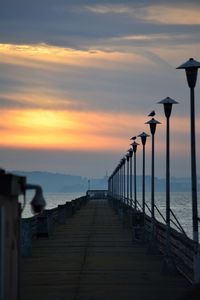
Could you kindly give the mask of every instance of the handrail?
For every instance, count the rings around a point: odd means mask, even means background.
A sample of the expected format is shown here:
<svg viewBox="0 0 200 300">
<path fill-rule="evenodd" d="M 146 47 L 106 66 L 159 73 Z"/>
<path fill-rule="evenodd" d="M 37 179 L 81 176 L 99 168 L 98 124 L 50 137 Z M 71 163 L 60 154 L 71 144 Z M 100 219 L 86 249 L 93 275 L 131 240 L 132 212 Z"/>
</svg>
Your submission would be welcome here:
<svg viewBox="0 0 200 300">
<path fill-rule="evenodd" d="M 160 211 L 156 205 L 155 206 L 156 210 L 162 218 L 163 220 L 159 221 L 157 217 L 155 224 L 156 241 L 158 248 L 163 254 L 166 254 L 166 248 L 167 238 L 170 243 L 171 247 L 171 253 L 177 268 L 190 282 L 194 282 L 194 277 L 193 262 L 196 249 L 194 241 L 190 238 L 187 235 L 172 210 L 172 216 L 174 216 L 174 219 L 170 221 L 175 225 L 170 227 L 170 240 L 166 233 L 167 225 L 162 221 L 165 220 L 164 215 Z M 143 222 L 143 217 L 140 224 L 140 218 L 137 218 L 133 213 L 133 219 L 127 218 L 127 214 L 120 215 L 120 210 L 117 210 L 124 224 L 131 226 L 133 226 L 135 234 L 135 239 L 143 240 L 144 236 L 150 239 L 152 232 L 152 224 L 153 220 L 149 214 L 144 213 L 145 222 Z M 111 199 L 112 201 L 113 208 L 116 203 L 115 199 Z M 150 212 L 152 211 L 146 202 L 145 205 Z M 137 201 L 137 202 L 140 208 L 141 204 Z M 124 207 L 127 208 L 127 202 Z"/>
<path fill-rule="evenodd" d="M 151 214 L 151 210 L 147 204 L 146 202 L 145 205 Z"/>
<path fill-rule="evenodd" d="M 166 219 L 165 218 L 160 211 L 156 205 L 155 203 L 154 205 L 157 211 L 160 215 L 166 224 Z"/>
<path fill-rule="evenodd" d="M 180 230 L 181 230 L 184 235 L 187 236 L 187 235 L 184 230 L 182 226 L 178 220 L 176 216 L 170 207 L 170 211 L 176 221 L 178 225 L 179 226 L 176 225 L 179 229 Z M 170 219 L 174 225 L 175 225 L 174 223 L 176 222 L 173 222 L 174 221 Z"/>
<path fill-rule="evenodd" d="M 170 220 L 178 230 L 184 234 L 184 236 L 188 237 L 185 231 L 180 223 L 177 218 L 173 211 L 170 208 L 170 211 L 174 218 L 177 223 L 175 223 L 173 219 L 170 218 Z M 156 205 L 155 203 L 154 206 L 156 209 L 156 210 L 164 222 L 166 223 L 166 219 L 163 215 L 159 209 Z M 132 206 L 130 205 L 131 203 L 130 198 L 125 198 L 126 202 L 127 202 L 128 206 Z M 141 211 L 143 210 L 142 207 L 142 206 L 138 200 L 136 200 L 136 202 L 138 205 Z M 152 212 L 150 208 L 145 201 L 145 205 L 151 214 L 151 212 Z M 198 220 L 200 223 L 200 219 L 198 216 Z"/>
<path fill-rule="evenodd" d="M 142 211 L 142 206 L 138 201 L 137 199 L 136 202 Z"/>
<path fill-rule="evenodd" d="M 171 219 L 170 218 L 171 223 L 173 223 L 175 227 L 179 230 L 180 233 L 180 231 L 185 235 L 183 236 L 188 237 L 186 233 L 184 232 L 186 231 L 182 231 L 182 229 Z"/>
</svg>

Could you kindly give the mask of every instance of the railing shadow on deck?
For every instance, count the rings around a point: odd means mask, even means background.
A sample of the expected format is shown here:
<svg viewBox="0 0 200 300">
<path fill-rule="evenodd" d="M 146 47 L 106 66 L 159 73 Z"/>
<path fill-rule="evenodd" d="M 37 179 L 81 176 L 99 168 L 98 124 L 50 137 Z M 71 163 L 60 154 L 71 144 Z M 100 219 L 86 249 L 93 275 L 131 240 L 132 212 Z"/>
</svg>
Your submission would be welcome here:
<svg viewBox="0 0 200 300">
<path fill-rule="evenodd" d="M 130 227 L 132 231 L 133 242 L 135 241 L 143 243 L 149 244 L 151 238 L 152 230 L 152 218 L 146 214 L 144 215 L 141 210 L 136 210 L 128 204 L 121 201 L 115 198 L 109 197 L 109 202 L 118 215 L 124 226 Z M 187 235 L 172 228 L 170 228 L 170 241 L 171 251 L 172 257 L 178 272 L 180 272 L 186 279 L 192 283 L 194 282 L 194 256 L 196 248 L 194 241 L 187 236 Z M 166 232 L 167 228 L 165 224 L 162 223 L 155 219 L 155 242 L 158 250 L 165 256 L 166 250 Z"/>
</svg>

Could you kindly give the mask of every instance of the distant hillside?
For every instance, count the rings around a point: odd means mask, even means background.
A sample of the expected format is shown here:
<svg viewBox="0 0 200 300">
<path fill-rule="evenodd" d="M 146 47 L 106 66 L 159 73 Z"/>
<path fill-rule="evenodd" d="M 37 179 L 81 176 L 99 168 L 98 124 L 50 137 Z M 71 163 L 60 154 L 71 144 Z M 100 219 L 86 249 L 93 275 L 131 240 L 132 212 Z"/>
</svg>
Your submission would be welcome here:
<svg viewBox="0 0 200 300">
<path fill-rule="evenodd" d="M 83 177 L 75 175 L 71 175 L 55 173 L 47 172 L 37 172 L 39 171 L 31 172 L 17 171 L 13 171 L 13 173 L 27 177 L 27 182 L 42 185 L 44 192 L 85 192 L 88 188 L 88 178 Z M 171 182 L 171 191 L 176 192 L 186 192 L 191 190 L 191 182 L 189 178 L 178 178 L 172 177 Z M 90 189 L 107 189 L 107 181 L 106 176 L 102 178 L 90 178 Z M 165 179 L 155 178 L 155 187 L 156 191 L 161 192 L 165 191 Z M 142 183 L 142 176 L 137 176 L 137 191 L 141 193 Z M 151 191 L 151 176 L 146 176 L 146 191 Z M 198 188 L 200 188 L 200 185 L 198 181 Z"/>
<path fill-rule="evenodd" d="M 41 172 L 37 171 L 31 172 L 18 171 L 14 170 L 16 171 L 12 171 L 12 173 L 27 177 L 27 182 L 35 184 L 38 184 L 42 186 L 44 191 L 47 192 L 85 192 L 88 188 L 88 178 L 85 178 L 80 176 L 63 174 L 47 172 Z M 99 179 L 90 179 L 90 185 L 91 189 L 107 189 L 107 181 L 104 177 Z"/>
</svg>

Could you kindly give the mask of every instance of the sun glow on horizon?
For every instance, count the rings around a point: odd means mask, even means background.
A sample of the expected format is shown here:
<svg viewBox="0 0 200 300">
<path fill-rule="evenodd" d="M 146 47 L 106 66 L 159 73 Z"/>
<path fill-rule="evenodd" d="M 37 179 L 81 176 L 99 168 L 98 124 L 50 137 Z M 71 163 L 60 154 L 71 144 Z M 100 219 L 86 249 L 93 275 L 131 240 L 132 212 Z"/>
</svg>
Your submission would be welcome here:
<svg viewBox="0 0 200 300">
<path fill-rule="evenodd" d="M 133 116 L 132 114 L 124 113 L 120 113 L 116 114 L 90 111 L 86 112 L 74 111 L 69 111 L 37 109 L 11 109 L 1 111 L 0 130 L 1 138 L 0 143 L 0 147 L 36 149 L 45 149 L 91 151 L 103 151 L 112 152 L 125 151 L 128 145 L 129 135 L 133 132 L 140 133 L 142 124 L 144 124 L 144 129 L 147 133 L 149 129 L 144 123 L 146 117 L 142 115 Z M 189 129 L 189 121 L 185 118 L 173 118 L 174 126 L 174 134 L 184 135 Z M 165 126 L 160 125 L 158 129 L 156 144 L 156 151 L 160 152 L 164 151 L 164 143 L 163 139 Z M 177 143 L 176 148 L 173 149 L 174 153 L 180 151 L 179 143 Z M 184 122 L 185 126 L 178 126 Z M 150 147 L 150 141 L 147 146 Z"/>
<path fill-rule="evenodd" d="M 126 140 L 126 132 L 128 132 L 129 125 L 132 119 L 132 115 L 120 114 L 118 116 L 116 125 L 116 114 L 114 115 L 107 113 L 90 112 L 68 111 L 56 111 L 37 109 L 16 110 L 2 110 L 0 124 L 0 133 L 2 138 L 0 142 L 1 147 L 22 148 L 56 149 L 71 149 L 88 150 L 102 151 L 103 150 L 112 151 L 119 150 Z M 139 115 L 137 119 L 141 119 Z"/>
</svg>

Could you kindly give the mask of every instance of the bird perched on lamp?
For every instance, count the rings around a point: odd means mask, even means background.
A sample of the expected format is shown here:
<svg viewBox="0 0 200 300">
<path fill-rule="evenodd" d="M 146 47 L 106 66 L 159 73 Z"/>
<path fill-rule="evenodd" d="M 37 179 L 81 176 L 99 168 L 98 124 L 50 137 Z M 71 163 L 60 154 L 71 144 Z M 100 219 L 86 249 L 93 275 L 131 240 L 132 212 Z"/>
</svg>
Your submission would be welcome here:
<svg viewBox="0 0 200 300">
<path fill-rule="evenodd" d="M 138 137 L 134 136 L 130 138 L 130 140 L 134 140 Z"/>
<path fill-rule="evenodd" d="M 155 111 L 154 110 L 152 111 L 148 114 L 148 116 L 153 117 L 156 115 Z"/>
</svg>

